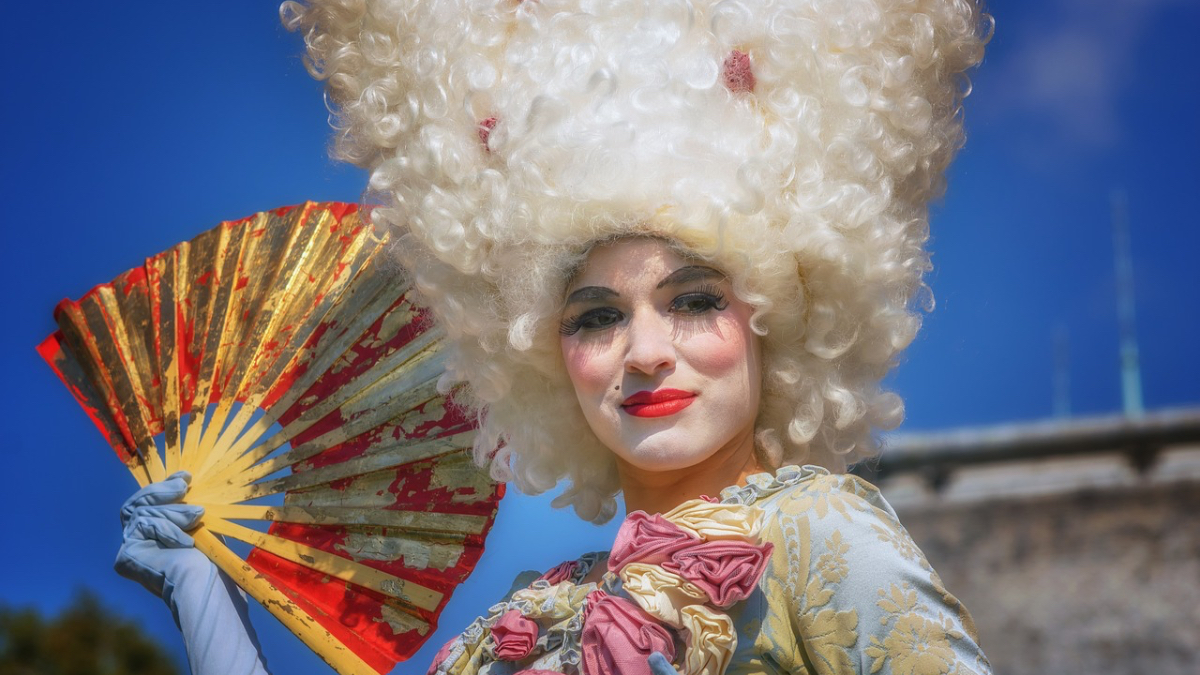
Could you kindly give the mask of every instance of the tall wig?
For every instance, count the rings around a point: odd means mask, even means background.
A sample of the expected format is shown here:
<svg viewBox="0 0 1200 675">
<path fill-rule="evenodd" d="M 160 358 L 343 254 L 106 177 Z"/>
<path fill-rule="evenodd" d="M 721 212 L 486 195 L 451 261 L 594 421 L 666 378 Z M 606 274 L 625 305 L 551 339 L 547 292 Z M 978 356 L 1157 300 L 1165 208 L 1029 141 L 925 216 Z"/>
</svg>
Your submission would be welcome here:
<svg viewBox="0 0 1200 675">
<path fill-rule="evenodd" d="M 903 418 L 903 403 L 879 383 L 918 330 L 923 273 L 929 268 L 927 203 L 942 194 L 945 169 L 962 142 L 961 103 L 970 86 L 964 72 L 982 59 L 986 18 L 972 0 L 315 0 L 283 4 L 284 24 L 304 35 L 310 73 L 325 81 L 335 120 L 335 156 L 369 169 L 375 223 L 394 229 L 402 264 L 448 336 L 447 386 L 456 386 L 481 419 L 475 458 L 528 494 L 570 481 L 558 504 L 571 504 L 582 518 L 599 521 L 612 517 L 619 488 L 613 455 L 592 435 L 574 397 L 560 354 L 557 329 L 565 284 L 595 242 L 639 234 L 667 238 L 730 274 L 736 295 L 756 307 L 753 324 L 764 345 L 763 402 L 757 422 L 757 451 L 764 466 L 806 462 L 837 470 L 878 450 L 873 430 L 894 428 Z"/>
</svg>

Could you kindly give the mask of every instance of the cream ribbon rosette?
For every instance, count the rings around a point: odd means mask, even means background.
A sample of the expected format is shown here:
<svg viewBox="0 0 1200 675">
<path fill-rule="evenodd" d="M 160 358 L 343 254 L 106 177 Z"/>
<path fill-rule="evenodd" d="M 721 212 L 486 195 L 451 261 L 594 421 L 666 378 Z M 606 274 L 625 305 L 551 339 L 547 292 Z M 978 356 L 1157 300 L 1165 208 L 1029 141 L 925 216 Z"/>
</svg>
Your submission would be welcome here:
<svg viewBox="0 0 1200 675">
<path fill-rule="evenodd" d="M 722 611 L 749 596 L 757 586 L 773 548 L 770 543 L 760 545 L 761 511 L 754 506 L 715 503 L 704 499 L 689 500 L 663 515 L 649 515 L 641 511 L 630 514 L 619 531 L 609 560 L 609 569 L 620 577 L 624 591 L 648 614 L 686 635 L 686 650 L 682 662 L 682 675 L 723 675 L 738 643 L 732 619 Z"/>
</svg>

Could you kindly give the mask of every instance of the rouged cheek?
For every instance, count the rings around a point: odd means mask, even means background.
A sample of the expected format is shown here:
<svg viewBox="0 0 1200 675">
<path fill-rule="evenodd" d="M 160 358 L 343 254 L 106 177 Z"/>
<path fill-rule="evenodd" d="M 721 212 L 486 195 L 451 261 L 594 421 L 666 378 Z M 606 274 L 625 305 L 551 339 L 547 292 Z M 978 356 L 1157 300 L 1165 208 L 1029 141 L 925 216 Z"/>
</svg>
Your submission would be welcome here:
<svg viewBox="0 0 1200 675">
<path fill-rule="evenodd" d="M 752 341 L 758 337 L 744 329 L 734 321 L 723 321 L 720 330 L 708 331 L 692 336 L 685 345 L 690 363 L 699 371 L 708 375 L 715 375 L 732 370 L 749 369 L 751 360 L 756 359 Z"/>
<path fill-rule="evenodd" d="M 597 354 L 595 350 L 584 347 L 565 344 L 562 350 L 565 366 L 569 377 L 578 394 L 594 394 L 598 391 L 603 392 L 613 376 L 613 367 L 609 359 L 602 354 Z"/>
</svg>

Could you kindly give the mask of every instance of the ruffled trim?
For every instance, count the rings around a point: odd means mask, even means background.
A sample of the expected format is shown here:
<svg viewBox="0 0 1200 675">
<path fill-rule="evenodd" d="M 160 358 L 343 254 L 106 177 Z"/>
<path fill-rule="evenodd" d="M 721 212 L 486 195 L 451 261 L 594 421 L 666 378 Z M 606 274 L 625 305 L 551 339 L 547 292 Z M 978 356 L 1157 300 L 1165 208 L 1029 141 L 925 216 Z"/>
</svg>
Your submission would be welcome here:
<svg viewBox="0 0 1200 675">
<path fill-rule="evenodd" d="M 721 491 L 721 503 L 748 506 L 799 484 L 815 480 L 830 475 L 829 471 L 822 467 L 811 465 L 788 465 L 779 468 L 773 473 L 765 472 L 752 475 L 746 478 L 747 484 L 743 486 L 730 486 Z"/>
<path fill-rule="evenodd" d="M 579 586 L 584 585 L 584 581 L 596 566 L 607 563 L 609 556 L 609 552 L 589 552 L 572 561 L 565 561 L 531 583 L 528 588 L 537 589 L 545 589 L 560 583 L 569 583 Z M 547 574 L 565 567 L 569 568 L 569 572 L 561 580 L 548 579 Z M 600 584 L 601 588 L 606 585 L 607 579 Z"/>
<path fill-rule="evenodd" d="M 733 620 L 723 611 L 746 598 L 757 588 L 774 545 L 759 541 L 763 511 L 750 505 L 711 502 L 705 499 L 687 500 L 667 513 L 655 516 L 636 511 L 627 517 L 614 543 L 609 569 L 620 575 L 625 593 L 648 615 L 681 632 L 686 649 L 681 663 L 683 675 L 723 675 L 738 644 Z M 614 667 L 618 654 L 632 649 L 613 650 L 613 658 L 592 660 L 597 664 L 588 675 L 618 675 L 624 669 Z M 594 645 L 585 637 L 583 644 L 585 654 L 604 652 L 608 645 Z M 641 660 L 650 655 L 644 639 L 633 650 Z M 620 635 L 633 633 L 627 625 Z M 626 617 L 625 624 L 636 623 Z"/>
<path fill-rule="evenodd" d="M 501 661 L 536 669 L 550 668 L 576 674 L 584 670 L 585 652 L 593 655 L 592 675 L 612 675 L 627 668 L 613 669 L 605 644 L 616 638 L 592 635 L 585 641 L 587 608 L 606 598 L 618 609 L 628 608 L 681 633 L 685 648 L 681 664 L 684 675 L 723 675 L 736 649 L 737 637 L 731 618 L 722 611 L 745 598 L 757 587 L 773 546 L 759 542 L 762 514 L 754 503 L 795 485 L 830 474 L 816 466 L 785 466 L 775 472 L 750 475 L 745 486 L 734 486 L 721 491 L 722 500 L 690 499 L 664 515 L 631 514 L 622 527 L 630 541 L 614 543 L 614 554 L 594 552 L 558 566 L 488 610 L 488 615 L 473 622 L 460 637 L 445 646 L 430 673 L 478 673 L 488 662 Z M 592 633 L 608 628 L 622 635 L 641 635 L 652 626 L 630 628 L 626 610 L 611 617 L 594 616 Z M 609 568 L 599 583 L 583 582 L 598 564 Z M 667 546 L 655 558 L 653 544 L 664 537 L 668 545 L 681 538 L 681 546 Z M 655 649 L 667 652 L 665 641 Z"/>
<path fill-rule="evenodd" d="M 599 589 L 615 595 L 619 591 L 620 581 L 616 574 L 606 573 L 600 584 L 583 582 L 596 565 L 606 565 L 609 556 L 608 552 L 589 552 L 575 560 L 568 577 L 555 584 L 543 578 L 533 581 L 528 587 L 515 591 L 508 599 L 490 607 L 486 615 L 478 618 L 459 636 L 445 646 L 429 670 L 430 675 L 462 672 L 476 673 L 491 661 L 510 661 L 497 654 L 496 626 L 507 614 L 514 612 L 537 623 L 538 634 L 530 648 L 520 660 L 535 659 L 554 653 L 557 662 L 554 666 L 569 673 L 580 673 L 582 669 L 581 639 L 587 595 Z M 530 672 L 555 672 L 535 670 Z"/>
</svg>

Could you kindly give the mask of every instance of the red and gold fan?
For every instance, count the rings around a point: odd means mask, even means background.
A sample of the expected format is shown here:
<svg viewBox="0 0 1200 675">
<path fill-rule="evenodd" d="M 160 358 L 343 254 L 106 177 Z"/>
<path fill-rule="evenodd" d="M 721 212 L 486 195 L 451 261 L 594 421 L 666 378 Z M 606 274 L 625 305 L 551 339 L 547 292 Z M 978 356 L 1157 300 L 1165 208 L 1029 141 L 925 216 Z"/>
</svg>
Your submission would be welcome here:
<svg viewBox="0 0 1200 675">
<path fill-rule="evenodd" d="M 383 672 L 413 654 L 433 629 L 450 593 L 476 566 L 503 490 L 469 460 L 474 424 L 435 389 L 442 368 L 439 334 L 422 309 L 411 304 L 407 285 L 381 263 L 386 244 L 361 220 L 354 204 L 309 203 L 227 222 L 154 257 L 55 311 L 60 329 L 38 347 L 141 485 L 184 468 L 194 475 L 186 502 L 205 506 L 203 522 L 194 533 L 197 547 L 342 674 Z M 244 542 L 249 551 L 244 560 L 221 539 Z"/>
</svg>

